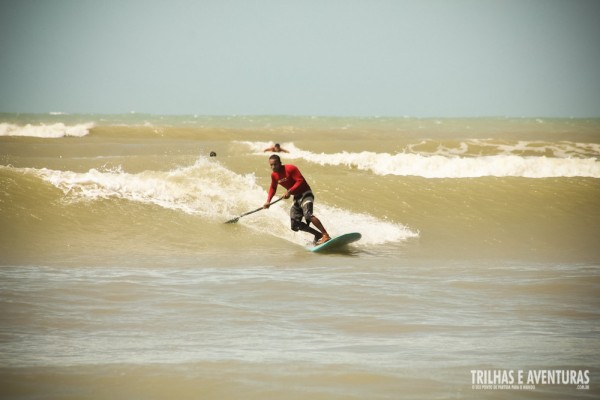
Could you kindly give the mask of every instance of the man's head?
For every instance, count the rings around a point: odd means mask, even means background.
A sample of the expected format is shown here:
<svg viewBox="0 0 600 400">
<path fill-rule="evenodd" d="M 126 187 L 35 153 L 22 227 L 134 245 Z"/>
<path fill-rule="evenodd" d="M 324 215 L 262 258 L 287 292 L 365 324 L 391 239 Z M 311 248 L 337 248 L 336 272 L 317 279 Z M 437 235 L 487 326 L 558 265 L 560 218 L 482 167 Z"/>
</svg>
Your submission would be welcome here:
<svg viewBox="0 0 600 400">
<path fill-rule="evenodd" d="M 271 168 L 273 172 L 279 171 L 282 165 L 280 157 L 277 155 L 271 155 L 269 158 L 269 163 Z"/>
<path fill-rule="evenodd" d="M 280 145 L 279 143 L 275 143 L 274 148 L 275 151 L 280 151 L 281 149 Z"/>
</svg>

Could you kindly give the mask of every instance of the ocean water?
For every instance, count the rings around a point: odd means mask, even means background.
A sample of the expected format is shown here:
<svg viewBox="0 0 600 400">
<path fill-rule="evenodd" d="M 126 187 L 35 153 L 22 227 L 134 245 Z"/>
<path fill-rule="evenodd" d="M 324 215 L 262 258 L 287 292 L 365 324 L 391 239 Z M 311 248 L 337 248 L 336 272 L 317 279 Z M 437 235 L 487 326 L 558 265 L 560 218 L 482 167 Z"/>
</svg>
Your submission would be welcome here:
<svg viewBox="0 0 600 400">
<path fill-rule="evenodd" d="M 600 120 L 491 118 L 471 119 L 358 118 L 234 116 L 73 115 L 56 113 L 29 115 L 0 114 L 0 397 L 15 399 L 164 399 L 303 399 L 598 398 L 600 388 Z M 298 166 L 315 192 L 315 212 L 332 235 L 358 230 L 364 237 L 358 242 L 333 254 L 313 254 L 304 249 L 312 237 L 289 230 L 289 200 L 240 219 L 235 225 L 223 222 L 263 205 L 270 182 L 267 147 L 276 142 L 290 152 L 280 154 L 284 162 Z M 512 387 L 500 378 L 476 380 L 477 371 L 538 375 L 558 370 L 590 377 L 557 383 L 539 379 L 528 385 Z"/>
</svg>

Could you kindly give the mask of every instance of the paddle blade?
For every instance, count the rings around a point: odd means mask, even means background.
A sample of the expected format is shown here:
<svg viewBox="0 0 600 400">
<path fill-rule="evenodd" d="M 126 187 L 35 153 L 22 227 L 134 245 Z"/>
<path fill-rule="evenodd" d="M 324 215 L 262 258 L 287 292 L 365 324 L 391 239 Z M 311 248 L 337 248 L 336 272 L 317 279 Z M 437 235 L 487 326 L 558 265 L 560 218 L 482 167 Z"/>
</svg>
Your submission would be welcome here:
<svg viewBox="0 0 600 400">
<path fill-rule="evenodd" d="M 225 224 L 230 224 L 237 223 L 239 221 L 240 217 L 235 217 L 237 218 L 234 218 L 225 222 Z"/>
</svg>

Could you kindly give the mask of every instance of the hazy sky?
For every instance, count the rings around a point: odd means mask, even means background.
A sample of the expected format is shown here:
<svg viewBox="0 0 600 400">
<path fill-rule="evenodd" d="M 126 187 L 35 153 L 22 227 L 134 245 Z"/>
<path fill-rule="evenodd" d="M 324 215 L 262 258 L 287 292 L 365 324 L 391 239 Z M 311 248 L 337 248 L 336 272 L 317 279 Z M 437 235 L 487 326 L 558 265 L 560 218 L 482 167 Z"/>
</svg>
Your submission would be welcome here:
<svg viewBox="0 0 600 400">
<path fill-rule="evenodd" d="M 0 112 L 126 113 L 132 111 L 159 114 L 255 114 L 448 117 L 479 116 L 600 117 L 600 1 L 596 0 L 271 0 L 1 0 L 0 5 Z"/>
</svg>

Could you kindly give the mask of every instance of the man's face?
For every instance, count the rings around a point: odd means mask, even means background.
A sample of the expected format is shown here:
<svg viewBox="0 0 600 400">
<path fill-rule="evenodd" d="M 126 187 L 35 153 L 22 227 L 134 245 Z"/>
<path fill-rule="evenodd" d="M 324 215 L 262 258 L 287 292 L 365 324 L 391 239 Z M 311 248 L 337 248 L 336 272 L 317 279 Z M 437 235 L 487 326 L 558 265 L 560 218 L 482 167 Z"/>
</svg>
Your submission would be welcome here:
<svg viewBox="0 0 600 400">
<path fill-rule="evenodd" d="M 281 167 L 281 162 L 275 159 L 270 159 L 269 161 L 270 167 L 273 172 L 278 172 Z"/>
</svg>

